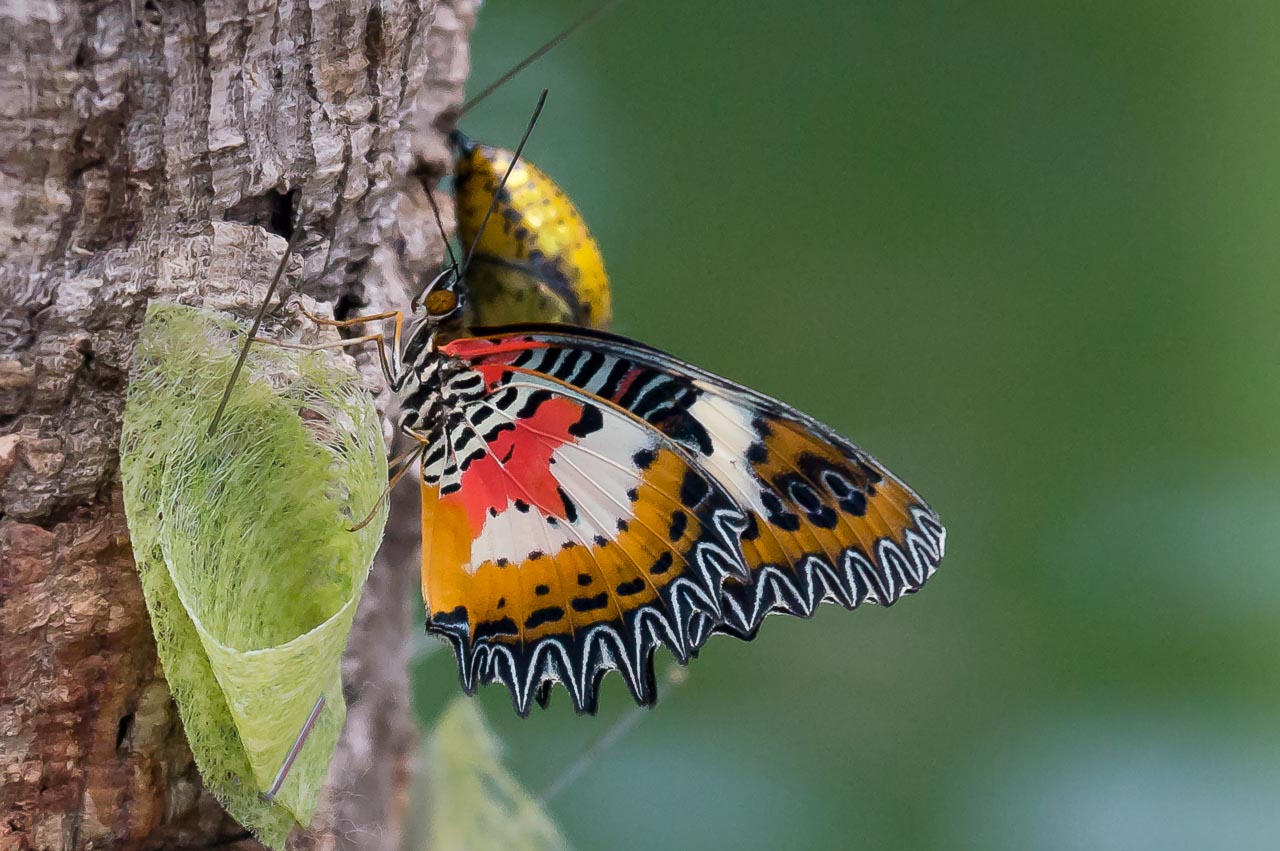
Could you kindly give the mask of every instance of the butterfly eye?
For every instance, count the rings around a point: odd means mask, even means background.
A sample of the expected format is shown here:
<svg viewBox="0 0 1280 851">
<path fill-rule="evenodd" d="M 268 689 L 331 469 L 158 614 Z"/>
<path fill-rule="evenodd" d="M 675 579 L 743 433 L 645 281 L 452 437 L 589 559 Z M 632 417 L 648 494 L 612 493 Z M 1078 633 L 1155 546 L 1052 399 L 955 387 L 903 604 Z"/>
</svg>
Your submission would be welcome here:
<svg viewBox="0 0 1280 851">
<path fill-rule="evenodd" d="M 441 289 L 430 293 L 425 300 L 425 305 L 429 315 L 437 317 L 445 316 L 457 309 L 459 303 L 457 294 L 451 290 Z"/>
</svg>

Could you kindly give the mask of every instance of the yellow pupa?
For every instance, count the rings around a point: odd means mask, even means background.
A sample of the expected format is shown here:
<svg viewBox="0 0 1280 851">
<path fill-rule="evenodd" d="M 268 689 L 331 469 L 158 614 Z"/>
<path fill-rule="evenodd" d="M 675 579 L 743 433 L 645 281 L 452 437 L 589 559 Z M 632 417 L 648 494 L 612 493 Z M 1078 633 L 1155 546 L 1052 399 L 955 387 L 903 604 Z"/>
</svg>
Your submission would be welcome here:
<svg viewBox="0 0 1280 851">
<path fill-rule="evenodd" d="M 477 143 L 455 130 L 455 191 L 459 242 L 465 247 L 476 246 L 465 274 L 472 324 L 488 326 L 522 322 L 560 322 L 596 328 L 607 328 L 612 316 L 610 288 L 602 254 L 582 215 L 556 183 L 542 171 L 521 157 L 503 186 L 503 179 L 514 157 L 512 151 Z M 478 243 L 475 236 L 496 193 L 498 201 Z"/>
</svg>

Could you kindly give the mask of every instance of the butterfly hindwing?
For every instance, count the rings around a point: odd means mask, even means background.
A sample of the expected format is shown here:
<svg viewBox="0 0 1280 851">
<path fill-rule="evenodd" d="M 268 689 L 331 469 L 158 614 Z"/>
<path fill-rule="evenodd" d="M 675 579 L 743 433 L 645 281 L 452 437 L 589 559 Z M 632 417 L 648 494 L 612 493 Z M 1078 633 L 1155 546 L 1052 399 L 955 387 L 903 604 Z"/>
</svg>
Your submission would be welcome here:
<svg viewBox="0 0 1280 851">
<path fill-rule="evenodd" d="M 731 495 L 676 442 L 620 408 L 548 376 L 525 372 L 502 363 L 467 365 L 462 360 L 440 386 L 444 414 L 423 471 L 423 588 L 428 607 L 428 628 L 454 643 L 465 689 L 498 680 L 510 687 L 517 712 L 527 713 L 534 698 L 544 703 L 554 681 L 564 682 L 578 711 L 594 711 L 599 680 L 610 668 L 619 670 L 638 703 L 656 699 L 652 657 L 657 645 L 667 645 L 682 662 L 699 649 L 711 625 L 724 619 L 724 582 L 748 578 L 736 541 L 750 522 Z"/>
<path fill-rule="evenodd" d="M 458 356 L 542 375 L 619 406 L 683 447 L 724 489 L 749 519 L 738 544 L 752 576 L 724 583 L 724 620 L 714 624 L 699 620 L 699 626 L 750 639 L 771 611 L 809 617 L 820 602 L 832 602 L 851 609 L 866 601 L 887 605 L 914 591 L 935 572 L 943 553 L 945 532 L 937 516 L 919 496 L 871 456 L 814 419 L 774 399 L 684 363 L 657 350 L 611 334 L 553 326 L 524 326 L 454 343 Z"/>
</svg>

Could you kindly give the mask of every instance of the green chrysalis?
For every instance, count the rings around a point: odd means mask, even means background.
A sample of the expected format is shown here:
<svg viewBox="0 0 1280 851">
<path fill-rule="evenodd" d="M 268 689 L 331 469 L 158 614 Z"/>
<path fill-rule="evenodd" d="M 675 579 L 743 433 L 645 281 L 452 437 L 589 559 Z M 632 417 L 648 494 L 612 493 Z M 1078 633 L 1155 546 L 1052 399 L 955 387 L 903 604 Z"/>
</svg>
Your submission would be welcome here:
<svg viewBox="0 0 1280 851">
<path fill-rule="evenodd" d="M 244 329 L 230 319 L 191 307 L 151 304 L 134 358 L 121 443 L 121 464 L 127 519 L 160 657 L 204 783 L 235 818 L 270 847 L 281 847 L 292 825 L 309 822 L 346 714 L 338 668 L 363 585 L 387 520 L 383 503 L 371 522 L 356 533 L 348 531 L 376 505 L 387 483 L 387 462 L 379 419 L 355 371 L 327 352 L 303 353 L 266 345 L 254 346 L 215 435 L 205 434 L 243 341 Z M 320 695 L 327 703 L 274 802 L 263 797 Z"/>
</svg>

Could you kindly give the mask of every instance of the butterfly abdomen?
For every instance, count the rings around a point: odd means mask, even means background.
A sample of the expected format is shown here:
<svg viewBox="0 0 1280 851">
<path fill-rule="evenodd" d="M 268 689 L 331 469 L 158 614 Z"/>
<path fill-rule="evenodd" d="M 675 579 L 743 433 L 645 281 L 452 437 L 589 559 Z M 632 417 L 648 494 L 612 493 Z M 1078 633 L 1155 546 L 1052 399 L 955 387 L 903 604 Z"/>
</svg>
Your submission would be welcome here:
<svg viewBox="0 0 1280 851">
<path fill-rule="evenodd" d="M 498 200 L 467 273 L 467 289 L 475 325 L 500 325 L 514 322 L 547 321 L 602 328 L 610 323 L 612 312 L 609 284 L 602 255 L 582 216 L 558 185 L 539 169 L 522 159 L 517 163 L 505 185 L 501 182 L 512 160 L 512 152 L 475 143 L 456 132 L 457 157 L 455 174 L 459 238 L 465 247 L 472 244 L 496 191 Z"/>
</svg>

